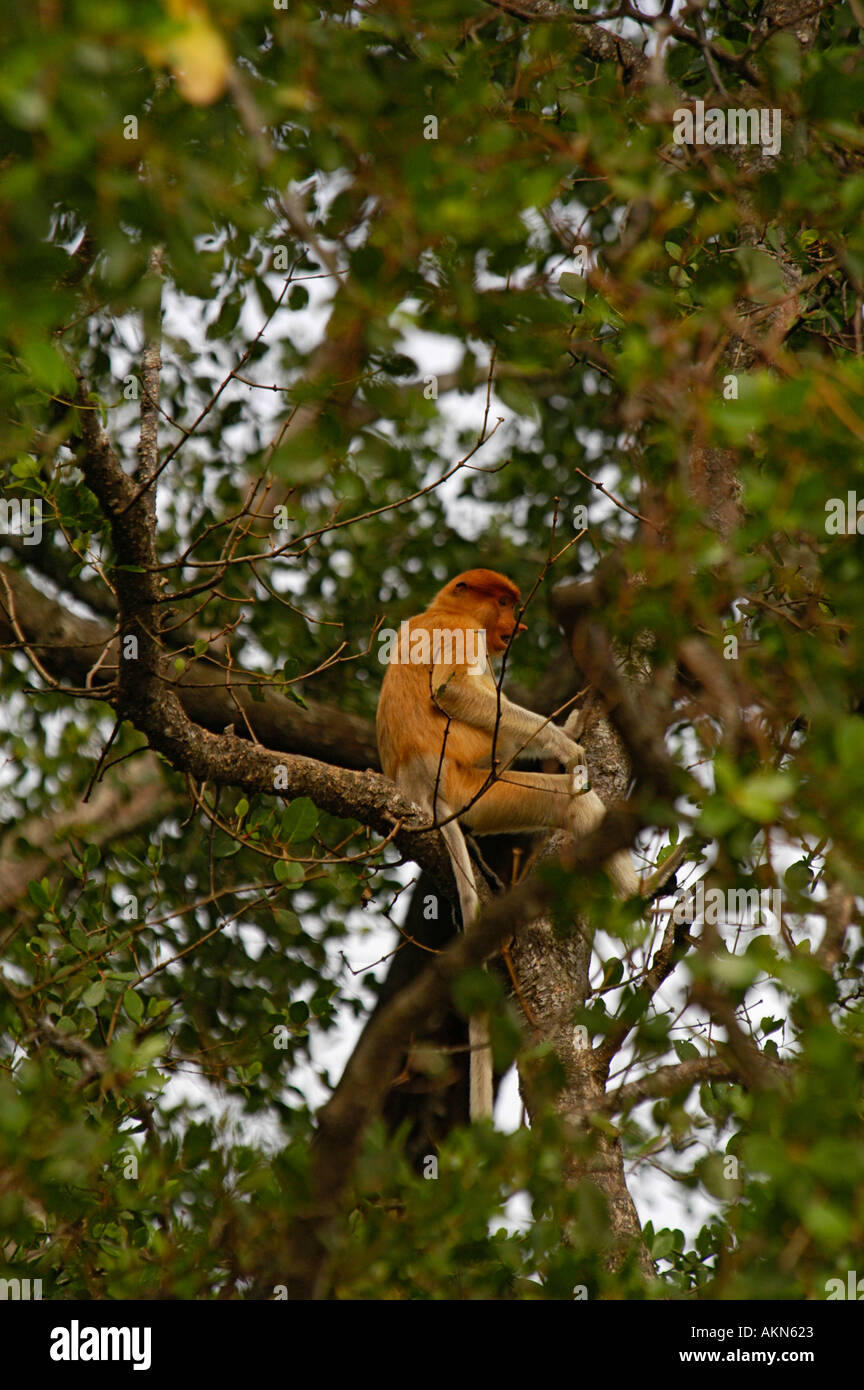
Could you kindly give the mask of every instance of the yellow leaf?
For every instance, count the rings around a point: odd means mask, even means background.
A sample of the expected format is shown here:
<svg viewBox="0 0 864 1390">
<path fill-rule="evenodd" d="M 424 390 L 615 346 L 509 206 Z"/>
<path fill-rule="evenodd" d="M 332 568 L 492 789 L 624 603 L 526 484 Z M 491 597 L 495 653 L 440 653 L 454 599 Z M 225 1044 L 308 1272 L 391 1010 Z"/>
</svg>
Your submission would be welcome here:
<svg viewBox="0 0 864 1390">
<path fill-rule="evenodd" d="M 230 57 L 227 46 L 221 34 L 212 24 L 204 8 L 195 0 L 165 0 L 165 7 L 170 17 L 178 22 L 178 28 L 170 38 L 148 45 L 148 55 L 151 61 L 166 64 L 174 72 L 181 95 L 191 104 L 208 105 L 217 100 L 225 90 L 230 66 Z"/>
<path fill-rule="evenodd" d="M 193 104 L 207 105 L 217 100 L 223 93 L 227 80 L 229 64 L 229 55 L 222 36 L 204 20 L 195 20 L 169 46 L 169 63 L 176 75 L 180 92 L 186 100 Z"/>
</svg>

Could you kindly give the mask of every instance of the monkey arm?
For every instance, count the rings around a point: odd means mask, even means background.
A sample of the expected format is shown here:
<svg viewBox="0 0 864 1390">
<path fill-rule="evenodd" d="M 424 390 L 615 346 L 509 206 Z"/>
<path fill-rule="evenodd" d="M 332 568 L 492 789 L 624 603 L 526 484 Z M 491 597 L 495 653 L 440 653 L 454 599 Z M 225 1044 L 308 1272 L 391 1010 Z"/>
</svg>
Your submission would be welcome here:
<svg viewBox="0 0 864 1390">
<path fill-rule="evenodd" d="M 499 761 L 510 762 L 517 756 L 539 757 L 554 757 L 568 768 L 585 762 L 584 751 L 561 728 L 547 721 L 543 716 L 518 706 L 501 694 L 499 715 L 499 698 L 497 690 L 490 676 L 472 676 L 458 668 L 434 667 L 432 674 L 432 698 L 437 707 L 452 719 L 457 719 L 492 735 L 497 727 L 496 750 Z"/>
</svg>

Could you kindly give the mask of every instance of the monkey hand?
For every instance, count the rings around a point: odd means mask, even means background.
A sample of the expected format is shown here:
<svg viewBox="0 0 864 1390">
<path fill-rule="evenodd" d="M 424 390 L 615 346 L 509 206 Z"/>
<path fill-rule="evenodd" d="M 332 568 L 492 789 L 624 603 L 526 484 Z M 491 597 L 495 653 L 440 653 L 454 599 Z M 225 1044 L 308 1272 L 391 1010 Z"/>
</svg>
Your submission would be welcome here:
<svg viewBox="0 0 864 1390">
<path fill-rule="evenodd" d="M 569 773 L 578 768 L 586 766 L 586 754 L 581 746 L 565 735 L 560 755 L 560 759 Z"/>
<path fill-rule="evenodd" d="M 591 789 L 590 777 L 588 772 L 586 756 L 580 744 L 574 740 L 573 735 L 577 731 L 581 718 L 581 711 L 572 710 L 561 731 L 570 747 L 561 759 L 568 773 L 572 774 L 572 790 L 574 794 L 581 794 Z"/>
<path fill-rule="evenodd" d="M 579 708 L 573 708 L 568 715 L 563 726 L 563 731 L 568 738 L 573 742 L 577 741 L 583 716 L 583 711 Z"/>
<path fill-rule="evenodd" d="M 564 761 L 566 769 L 571 778 L 571 790 L 573 795 L 581 795 L 591 790 L 591 782 L 584 751 L 580 745 L 571 742 L 569 753 Z"/>
</svg>

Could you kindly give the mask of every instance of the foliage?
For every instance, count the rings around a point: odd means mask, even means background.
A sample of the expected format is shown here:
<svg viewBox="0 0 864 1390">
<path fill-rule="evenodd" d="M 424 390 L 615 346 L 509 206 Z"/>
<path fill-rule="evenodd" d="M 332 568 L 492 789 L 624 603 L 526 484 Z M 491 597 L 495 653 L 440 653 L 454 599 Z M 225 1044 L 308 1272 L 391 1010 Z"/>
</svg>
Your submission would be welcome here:
<svg viewBox="0 0 864 1390">
<path fill-rule="evenodd" d="M 645 1230 L 659 1276 L 647 1282 L 631 1262 L 610 1270 L 604 1199 L 592 1184 L 565 1178 L 567 1139 L 553 1115 L 527 1132 L 456 1131 L 432 1181 L 409 1169 L 396 1136 L 369 1132 L 336 1235 L 329 1291 L 336 1298 L 567 1298 L 581 1285 L 593 1296 L 824 1297 L 826 1280 L 855 1267 L 864 1235 L 860 1131 L 864 960 L 854 895 L 864 891 L 862 538 L 826 529 L 827 505 L 860 488 L 864 428 L 861 303 L 864 290 L 864 62 L 850 6 L 830 6 L 809 52 L 780 30 L 757 48 L 758 102 L 741 67 L 759 7 L 744 0 L 701 8 L 716 51 L 672 38 L 663 81 L 632 82 L 591 50 L 581 21 L 532 22 L 473 0 L 272 5 L 261 0 L 94 0 L 14 7 L 6 16 L 0 91 L 2 450 L 5 501 L 41 500 L 46 533 L 37 547 L 6 539 L 0 557 L 75 611 L 114 623 L 108 522 L 81 472 L 77 379 L 131 473 L 138 443 L 143 342 L 160 320 L 153 247 L 164 247 L 158 544 L 174 630 L 166 639 L 179 677 L 207 655 L 254 688 L 372 718 L 380 679 L 374 622 L 395 627 L 448 577 L 482 559 L 530 590 L 551 552 L 569 545 L 530 607 L 531 640 L 515 649 L 509 672 L 531 690 L 561 649 L 544 593 L 555 579 L 610 566 L 599 623 L 623 649 L 651 634 L 650 663 L 669 685 L 694 634 L 728 674 L 736 724 L 717 690 L 680 690 L 670 739 L 688 801 L 648 798 L 645 820 L 706 847 L 720 888 L 782 886 L 784 927 L 733 931 L 689 955 L 679 975 L 688 992 L 642 1000 L 637 985 L 656 945 L 643 926 L 612 919 L 583 1022 L 596 1043 L 631 1019 L 627 1078 L 707 1053 L 718 1037 L 699 1002 L 721 992 L 763 1058 L 797 1062 L 789 1086 L 753 1091 L 736 1079 L 710 1078 L 616 1117 L 628 1165 L 653 1165 L 716 1209 L 691 1242 L 680 1229 Z M 153 815 L 114 837 L 109 823 L 69 829 L 115 728 L 111 705 L 81 681 L 51 680 L 14 637 L 4 655 L 3 853 L 24 860 L 41 822 L 59 826 L 26 891 L 0 911 L 0 1220 L 10 1272 L 43 1276 L 55 1297 L 242 1297 L 278 1286 L 284 1241 L 308 1190 L 309 1141 L 319 1094 L 309 1047 L 374 1001 L 374 979 L 350 975 L 370 888 L 378 926 L 403 880 L 360 824 L 301 801 L 202 788 L 160 761 Z M 673 113 L 685 98 L 710 97 L 719 63 L 729 103 L 783 108 L 783 146 L 775 162 L 673 145 Z M 742 510 L 727 533 L 713 525 L 690 468 L 695 451 L 733 450 Z M 132 790 L 144 736 L 124 723 L 104 756 Z M 848 932 L 825 950 L 825 892 L 852 918 Z M 504 1228 L 502 1210 L 520 1192 L 531 1218 Z M 561 915 L 576 905 L 573 885 L 561 882 Z M 599 472 L 625 511 L 591 487 Z M 226 1113 L 201 1105 L 205 1079 Z"/>
</svg>

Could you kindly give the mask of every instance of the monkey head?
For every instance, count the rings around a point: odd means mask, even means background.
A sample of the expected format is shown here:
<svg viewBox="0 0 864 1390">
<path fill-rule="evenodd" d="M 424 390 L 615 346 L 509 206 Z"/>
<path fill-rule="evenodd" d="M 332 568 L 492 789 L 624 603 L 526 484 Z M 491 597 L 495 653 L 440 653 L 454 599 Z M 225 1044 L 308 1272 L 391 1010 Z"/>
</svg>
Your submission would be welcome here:
<svg viewBox="0 0 864 1390">
<path fill-rule="evenodd" d="M 492 655 L 504 652 L 515 635 L 527 630 L 525 623 L 516 623 L 516 611 L 521 601 L 520 591 L 512 581 L 502 574 L 488 569 L 474 569 L 455 576 L 436 596 L 432 607 L 458 612 L 463 618 L 469 618 L 485 629 L 487 650 Z"/>
</svg>

